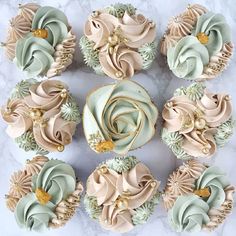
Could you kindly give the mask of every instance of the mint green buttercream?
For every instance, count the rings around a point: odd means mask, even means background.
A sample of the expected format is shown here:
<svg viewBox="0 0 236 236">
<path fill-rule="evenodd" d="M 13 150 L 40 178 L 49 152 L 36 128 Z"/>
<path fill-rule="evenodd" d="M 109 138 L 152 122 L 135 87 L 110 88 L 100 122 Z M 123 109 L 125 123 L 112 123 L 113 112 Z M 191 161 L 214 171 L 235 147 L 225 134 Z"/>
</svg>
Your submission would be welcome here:
<svg viewBox="0 0 236 236">
<path fill-rule="evenodd" d="M 93 219 L 98 219 L 102 212 L 102 206 L 100 206 L 98 205 L 96 197 L 85 195 L 84 199 L 84 203 L 85 209 L 89 216 Z"/>
<path fill-rule="evenodd" d="M 179 196 L 175 202 L 173 206 L 169 211 L 168 213 L 168 217 L 170 224 L 175 231 L 179 232 L 199 232 L 202 228 L 203 225 L 208 223 L 210 220 L 208 214 L 209 208 L 208 204 L 199 197 L 196 195 L 188 195 L 184 196 Z"/>
<path fill-rule="evenodd" d="M 53 55 L 55 50 L 54 49 L 47 41 L 41 38 L 37 38 L 32 36 L 32 34 L 29 34 L 28 36 L 24 38 L 17 41 L 16 46 L 16 56 L 14 60 L 19 68 L 23 71 L 25 71 L 28 77 L 31 78 L 42 75 L 46 74 L 51 65 L 54 61 Z"/>
<path fill-rule="evenodd" d="M 167 56 L 167 61 L 170 68 L 177 77 L 182 78 L 188 80 L 194 80 L 198 78 L 203 72 L 204 66 L 208 64 L 209 62 L 209 56 L 208 51 L 205 46 L 201 44 L 197 38 L 193 36 L 187 36 L 178 41 L 178 42 L 175 46 L 168 49 Z"/>
<path fill-rule="evenodd" d="M 190 100 L 195 101 L 199 100 L 203 97 L 204 93 L 204 91 L 206 87 L 203 83 L 194 83 L 192 84 L 186 88 L 186 94 L 187 96 Z"/>
<path fill-rule="evenodd" d="M 49 202 L 45 205 L 43 205 L 39 204 L 37 199 L 34 193 L 30 193 L 25 196 L 21 198 L 17 204 L 14 212 L 16 220 L 18 224 L 21 228 L 27 228 L 25 229 L 41 232 L 48 228 L 48 225 L 51 220 L 56 217 L 55 213 L 53 211 L 55 207 L 54 203 Z"/>
<path fill-rule="evenodd" d="M 34 151 L 36 149 L 37 145 L 36 140 L 35 142 L 34 136 L 32 131 L 28 131 L 24 133 L 20 136 L 15 139 L 15 141 L 18 145 L 21 148 L 25 151 L 27 152 L 30 151 Z"/>
<path fill-rule="evenodd" d="M 33 30 L 42 29 L 46 29 L 48 32 L 48 37 L 45 39 L 54 47 L 60 43 L 66 38 L 68 31 L 68 22 L 67 18 L 63 12 L 53 7 L 45 6 L 40 8 L 39 8 L 35 14 L 35 15 L 32 22 L 32 28 Z"/>
<path fill-rule="evenodd" d="M 121 18 L 122 18 L 125 12 L 126 12 L 130 15 L 134 15 L 136 11 L 136 7 L 135 9 L 131 4 L 115 3 L 117 4 L 114 4 L 110 6 L 109 6 L 104 10 L 108 13 L 116 17 Z"/>
<path fill-rule="evenodd" d="M 209 198 L 205 199 L 208 204 L 210 208 L 215 207 L 220 207 L 225 200 L 225 193 L 224 188 L 228 186 L 229 182 L 226 177 L 224 173 L 217 167 L 213 166 L 206 169 L 199 178 L 196 183 L 196 189 L 202 189 L 206 187 L 210 187 L 210 194 Z"/>
<path fill-rule="evenodd" d="M 227 23 L 224 16 L 220 14 L 216 14 L 212 12 L 207 12 L 207 13 L 200 16 L 197 21 L 195 29 L 194 29 L 192 34 L 196 37 L 198 33 L 202 33 L 206 34 L 209 38 L 208 39 L 208 43 L 206 44 L 205 45 L 208 50 L 210 56 L 214 55 L 222 49 L 224 43 L 227 43 L 231 41 L 231 32 L 230 27 Z"/>
<path fill-rule="evenodd" d="M 68 121 L 73 121 L 77 123 L 77 124 L 80 123 L 81 119 L 81 118 L 78 105 L 74 102 L 68 102 L 64 104 L 61 107 L 61 114 L 62 118 Z"/>
<path fill-rule="evenodd" d="M 56 205 L 57 204 L 61 201 L 66 199 L 68 196 L 70 194 L 75 190 L 76 182 L 75 172 L 71 166 L 59 160 L 49 160 L 43 167 L 38 175 L 33 177 L 33 190 L 34 192 L 37 188 L 41 188 L 52 196 L 51 202 Z"/>
</svg>

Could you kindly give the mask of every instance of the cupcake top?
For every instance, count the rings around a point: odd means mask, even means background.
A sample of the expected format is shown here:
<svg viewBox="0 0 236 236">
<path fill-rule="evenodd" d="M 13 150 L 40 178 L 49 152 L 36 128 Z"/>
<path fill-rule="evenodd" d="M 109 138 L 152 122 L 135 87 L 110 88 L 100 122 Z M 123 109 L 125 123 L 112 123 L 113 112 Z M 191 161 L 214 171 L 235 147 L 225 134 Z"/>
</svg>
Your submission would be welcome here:
<svg viewBox="0 0 236 236">
<path fill-rule="evenodd" d="M 136 9 L 130 4 L 117 3 L 103 9 L 93 12 L 85 24 L 84 31 L 84 36 L 81 38 L 80 43 L 81 49 L 84 55 L 84 59 L 86 64 L 94 69 L 95 72 L 99 74 L 105 74 L 114 79 L 121 80 L 131 78 L 136 71 L 149 68 L 155 58 L 157 49 L 157 44 L 155 40 L 156 36 L 156 28 L 155 23 L 144 16 L 136 13 Z"/>
<path fill-rule="evenodd" d="M 235 188 L 230 184 L 225 175 L 218 167 L 214 166 L 210 167 L 194 160 L 189 160 L 181 166 L 169 176 L 163 197 L 165 207 L 168 211 L 168 216 L 170 224 L 175 231 L 180 232 L 197 232 L 201 230 L 213 231 L 224 221 L 231 212 L 233 207 L 233 195 Z"/>
<path fill-rule="evenodd" d="M 9 210 L 10 210 L 14 213 L 17 224 L 22 228 L 40 232 L 45 230 L 45 229 L 63 226 L 75 213 L 76 209 L 79 205 L 80 201 L 80 196 L 83 190 L 82 184 L 76 180 L 75 173 L 71 166 L 59 160 L 50 160 L 44 156 L 35 156 L 32 160 L 28 160 L 23 170 L 14 173 L 11 178 L 10 183 L 10 188 L 9 192 L 6 196 L 6 204 Z"/>
<path fill-rule="evenodd" d="M 30 79 L 19 82 L 13 90 L 9 99 L 6 105 L 2 107 L 1 112 L 3 120 L 8 124 L 6 131 L 9 136 L 15 139 L 16 143 L 26 151 L 34 151 L 38 154 L 43 154 L 54 151 L 63 151 L 65 146 L 72 142 L 72 137 L 75 131 L 77 125 L 80 121 L 80 116 L 79 109 L 74 99 L 70 93 L 67 85 L 60 81 L 54 80 L 47 80 L 40 82 Z"/>
<path fill-rule="evenodd" d="M 126 157 L 117 157 L 107 161 L 97 167 L 88 178 L 87 183 L 87 190 L 84 201 L 85 208 L 90 217 L 99 221 L 100 225 L 105 229 L 122 233 L 127 232 L 133 229 L 135 225 L 144 224 L 153 212 L 158 202 L 159 196 L 158 188 L 160 184 L 152 175 L 147 167 L 132 156 Z"/>
<path fill-rule="evenodd" d="M 235 122 L 232 117 L 232 104 L 230 96 L 228 94 L 220 93 L 213 93 L 206 90 L 204 85 L 200 83 L 195 83 L 187 87 L 182 87 L 176 90 L 173 97 L 167 101 L 163 108 L 162 115 L 164 121 L 162 133 L 162 139 L 171 149 L 178 159 L 187 159 L 193 157 L 211 157 L 216 151 L 218 147 L 222 147 L 230 138 L 233 132 Z"/>
<path fill-rule="evenodd" d="M 155 132 L 155 125 L 158 115 L 157 109 L 145 89 L 138 84 L 128 80 L 124 80 L 117 83 L 100 87 L 88 95 L 86 101 L 83 114 L 83 124 L 85 136 L 91 148 L 98 153 L 112 151 L 121 155 L 125 154 L 130 150 L 132 150 L 142 146 L 152 138 Z"/>
<path fill-rule="evenodd" d="M 212 79 L 219 75 L 227 66 L 232 55 L 233 47 L 231 36 L 231 31 L 229 25 L 228 25 L 224 16 L 220 14 L 211 12 L 204 7 L 198 4 L 191 5 L 188 5 L 187 9 L 181 14 L 170 19 L 167 29 L 161 43 L 161 50 L 162 54 L 166 55 L 168 64 L 173 73 L 178 77 L 188 80 L 194 80 L 199 81 Z"/>
<path fill-rule="evenodd" d="M 33 78 L 39 76 L 43 76 L 52 77 L 60 74 L 65 70 L 67 66 L 71 64 L 74 52 L 76 37 L 72 32 L 67 19 L 63 12 L 55 8 L 47 6 L 42 7 L 34 3 L 30 3 L 23 5 L 19 5 L 19 14 L 11 20 L 7 35 L 6 42 L 1 45 L 5 47 L 6 54 L 9 59 L 14 61 L 19 68 L 26 73 L 29 78 Z"/>
</svg>

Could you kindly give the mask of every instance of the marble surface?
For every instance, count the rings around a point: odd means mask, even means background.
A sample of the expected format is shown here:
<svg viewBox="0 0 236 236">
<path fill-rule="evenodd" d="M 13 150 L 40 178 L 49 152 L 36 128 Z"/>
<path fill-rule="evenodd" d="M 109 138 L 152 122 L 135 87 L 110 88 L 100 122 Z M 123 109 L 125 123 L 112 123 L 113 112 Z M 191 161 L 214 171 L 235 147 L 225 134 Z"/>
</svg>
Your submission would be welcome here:
<svg viewBox="0 0 236 236">
<path fill-rule="evenodd" d="M 18 229 L 12 213 L 7 210 L 5 206 L 4 195 L 8 190 L 9 178 L 12 172 L 21 168 L 25 160 L 32 157 L 32 154 L 26 153 L 18 148 L 5 132 L 6 125 L 0 119 L 0 150 L 0 235 L 5 236 L 38 235 L 37 233 L 31 233 Z M 177 78 L 168 70 L 164 59 L 158 52 L 158 57 L 153 66 L 149 71 L 140 73 L 134 76 L 134 80 L 144 86 L 149 92 L 161 112 L 163 104 L 171 95 L 176 88 L 187 83 Z M 161 141 L 159 133 L 161 122 L 160 119 L 155 137 L 141 149 L 129 153 L 135 155 L 141 160 L 150 167 L 153 173 L 162 183 L 162 189 L 165 184 L 168 174 L 172 172 L 181 162 L 177 161 L 171 152 Z M 82 125 L 79 126 L 72 144 L 66 148 L 63 153 L 49 155 L 50 157 L 62 159 L 73 165 L 78 175 L 84 183 L 89 174 L 96 166 L 100 162 L 115 155 L 111 154 L 98 155 L 89 149 L 83 134 Z M 77 98 L 82 111 L 85 102 L 86 94 L 94 88 L 109 83 L 114 82 L 107 77 L 101 77 L 96 75 L 87 67 L 83 63 L 79 47 L 77 47 L 75 59 L 73 64 L 59 79 L 65 81 L 70 87 L 72 92 Z M 89 13 L 94 10 L 116 2 L 111 0 L 39 0 L 38 4 L 55 6 L 65 12 L 78 38 L 82 37 L 83 26 Z M 157 23 L 158 40 L 164 32 L 169 17 L 182 11 L 190 1 L 180 0 L 176 1 L 170 0 L 136 0 L 127 2 L 132 3 L 142 12 Z M 61 236 L 63 235 L 88 236 L 117 235 L 112 233 L 102 230 L 98 224 L 88 218 L 82 205 L 74 217 L 64 228 L 43 233 L 46 236 Z M 126 235 L 136 236 L 171 235 L 186 235 L 175 233 L 169 228 L 165 211 L 161 203 L 157 208 L 154 214 L 146 225 L 138 227 Z M 17 82 L 24 78 L 24 75 L 10 62 L 5 57 L 2 51 L 0 53 L 0 104 L 5 103 L 11 90 Z M 219 166 L 227 173 L 232 184 L 236 185 L 236 163 L 235 159 L 236 153 L 236 135 L 234 135 L 230 142 L 223 148 L 209 161 Z M 227 70 L 218 78 L 207 83 L 208 88 L 214 91 L 225 91 L 232 95 L 233 102 L 236 104 L 236 82 L 235 78 L 236 58 L 235 56 Z M 204 5 L 215 12 L 222 12 L 226 17 L 232 29 L 234 37 L 236 34 L 236 6 L 234 0 L 198 0 L 197 2 Z M 7 29 L 9 19 L 17 13 L 17 5 L 26 1 L 6 0 L 0 0 L 1 7 L 0 22 L 0 41 L 4 41 L 5 33 Z M 236 210 L 234 209 L 233 214 L 228 218 L 226 222 L 210 235 L 215 236 L 219 235 L 224 236 L 232 235 L 236 228 Z M 191 234 L 200 236 L 207 235 L 206 233 Z"/>
</svg>

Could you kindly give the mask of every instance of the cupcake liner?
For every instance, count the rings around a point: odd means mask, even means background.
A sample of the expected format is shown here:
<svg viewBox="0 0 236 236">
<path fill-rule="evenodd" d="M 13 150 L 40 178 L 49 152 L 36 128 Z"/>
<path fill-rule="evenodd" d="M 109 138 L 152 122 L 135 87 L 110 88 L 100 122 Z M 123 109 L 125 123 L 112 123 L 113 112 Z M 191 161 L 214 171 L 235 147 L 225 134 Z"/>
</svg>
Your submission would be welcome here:
<svg viewBox="0 0 236 236">
<path fill-rule="evenodd" d="M 19 227 L 34 231 L 40 232 L 46 229 L 59 227 L 63 226 L 72 218 L 80 204 L 80 197 L 83 191 L 83 187 L 80 181 L 76 180 L 75 173 L 71 166 L 59 160 L 50 160 L 44 156 L 36 156 L 31 160 L 27 160 L 25 167 L 21 170 L 14 172 L 10 180 L 10 188 L 9 192 L 6 196 L 6 207 L 15 214 L 16 221 Z M 50 176 L 48 174 L 50 170 Z"/>
<path fill-rule="evenodd" d="M 198 232 L 202 230 L 213 231 L 226 219 L 231 212 L 233 207 L 233 195 L 235 188 L 230 184 L 225 175 L 218 167 L 212 166 L 211 167 L 194 160 L 188 160 L 169 176 L 163 195 L 164 205 L 168 212 L 168 216 L 170 224 L 175 231 L 180 232 Z"/>
<path fill-rule="evenodd" d="M 59 75 L 71 64 L 75 50 L 76 42 L 76 38 L 70 26 L 64 13 L 57 9 L 52 7 L 41 7 L 40 5 L 33 3 L 28 3 L 24 5 L 19 4 L 19 14 L 11 19 L 6 42 L 1 44 L 5 49 L 6 55 L 10 60 L 14 61 L 19 68 L 26 73 L 29 78 L 33 78 L 39 76 L 46 76 L 49 78 Z"/>
<path fill-rule="evenodd" d="M 131 230 L 137 225 L 146 223 L 148 219 L 154 211 L 155 207 L 159 201 L 159 194 L 158 189 L 160 182 L 155 179 L 150 172 L 150 170 L 133 156 L 129 156 L 124 158 L 118 157 L 108 160 L 97 167 L 88 178 L 87 183 L 87 188 L 84 202 L 86 211 L 91 218 L 99 221 L 100 225 L 105 229 L 121 233 L 127 232 Z"/>
<path fill-rule="evenodd" d="M 165 103 L 162 114 L 164 121 L 162 132 L 162 139 L 173 152 L 178 159 L 188 159 L 194 157 L 196 158 L 200 157 L 209 158 L 216 152 L 218 147 L 223 147 L 228 141 L 232 135 L 235 123 L 232 117 L 232 105 L 231 98 L 228 94 L 222 93 L 212 93 L 208 91 L 202 83 L 194 83 L 188 87 L 182 87 L 176 90 L 173 97 Z"/>
<path fill-rule="evenodd" d="M 231 38 L 231 32 L 230 27 L 227 23 L 223 15 L 214 13 L 208 10 L 204 7 L 198 4 L 192 4 L 194 5 L 189 5 L 185 11 L 179 15 L 170 19 L 167 29 L 161 41 L 160 48 L 162 54 L 167 56 L 168 66 L 177 77 L 187 80 L 203 81 L 213 79 L 222 73 L 228 65 L 233 53 L 233 46 Z"/>
<path fill-rule="evenodd" d="M 84 35 L 80 41 L 80 45 L 84 58 L 85 63 L 90 67 L 94 69 L 95 73 L 100 74 L 105 74 L 110 77 L 117 80 L 130 79 L 134 74 L 134 73 L 142 69 L 146 70 L 150 68 L 156 56 L 157 49 L 156 34 L 156 27 L 153 21 L 148 20 L 145 16 L 136 13 L 136 9 L 130 4 L 118 3 L 92 13 L 85 24 L 84 31 Z"/>
<path fill-rule="evenodd" d="M 33 151 L 37 154 L 45 155 L 49 152 L 58 151 L 63 151 L 65 146 L 72 142 L 72 137 L 75 132 L 77 123 L 80 123 L 80 115 L 79 108 L 74 98 L 69 92 L 68 86 L 63 82 L 55 80 L 47 80 L 40 82 L 36 82 L 38 81 L 30 79 L 19 82 L 13 90 L 9 99 L 6 105 L 2 107 L 1 112 L 3 120 L 8 124 L 6 131 L 10 137 L 14 138 L 19 147 L 27 151 Z"/>
</svg>

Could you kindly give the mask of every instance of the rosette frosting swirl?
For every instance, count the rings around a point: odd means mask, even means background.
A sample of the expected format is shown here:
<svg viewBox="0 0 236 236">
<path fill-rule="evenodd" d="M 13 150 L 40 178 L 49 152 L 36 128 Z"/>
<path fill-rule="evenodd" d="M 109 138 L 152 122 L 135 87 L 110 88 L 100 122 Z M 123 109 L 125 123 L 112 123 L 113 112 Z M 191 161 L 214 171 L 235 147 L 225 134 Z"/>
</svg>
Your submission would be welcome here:
<svg viewBox="0 0 236 236">
<path fill-rule="evenodd" d="M 170 68 L 176 76 L 182 78 L 190 80 L 193 80 L 199 77 L 203 72 L 204 66 L 208 64 L 209 62 L 209 56 L 208 51 L 204 45 L 200 44 L 196 37 L 192 36 L 187 36 L 179 40 L 175 46 L 170 48 L 169 49 L 167 53 L 167 61 Z"/>
<path fill-rule="evenodd" d="M 51 196 L 50 202 L 56 205 L 63 200 L 64 200 L 75 190 L 76 184 L 76 180 L 75 173 L 72 167 L 69 165 L 61 161 L 57 160 L 49 160 L 43 167 L 40 172 L 37 176 L 33 178 L 33 188 L 34 190 L 41 189 L 46 192 Z"/>
<path fill-rule="evenodd" d="M 19 200 L 18 204 L 16 206 L 15 213 L 15 217 L 17 222 L 20 227 L 36 231 L 41 232 L 48 228 L 49 224 L 50 221 L 54 218 L 56 218 L 56 214 L 53 211 L 53 210 L 55 206 L 52 202 L 49 202 L 45 205 L 43 205 L 39 204 L 37 199 L 34 193 L 29 193 L 29 194 Z"/>
<path fill-rule="evenodd" d="M 191 232 L 197 232 L 201 230 L 203 225 L 207 224 L 210 220 L 210 219 L 208 215 L 209 207 L 207 203 L 205 202 L 199 197 L 195 195 L 187 195 L 185 196 L 179 196 L 174 204 L 174 205 L 168 213 L 169 220 L 172 227 L 178 232 L 184 232 L 182 231 Z"/>
<path fill-rule="evenodd" d="M 16 56 L 15 60 L 18 67 L 22 70 L 26 72 L 28 77 L 31 78 L 41 75 L 45 74 L 49 69 L 54 60 L 53 55 L 55 51 L 53 47 L 45 40 L 41 38 L 32 37 L 31 35 L 17 41 L 16 50 Z"/>
<path fill-rule="evenodd" d="M 140 147 L 149 141 L 155 133 L 155 125 L 158 115 L 157 109 L 151 100 L 147 92 L 139 85 L 131 81 L 125 80 L 118 83 L 101 87 L 89 95 L 84 109 L 83 123 L 85 135 L 90 145 L 93 150 L 99 152 L 97 148 L 102 142 L 108 141 L 113 144 L 111 150 L 119 154 L 124 154 L 133 149 Z M 101 140 L 97 142 L 94 137 L 97 133 Z M 96 145 L 91 145 L 92 141 Z"/>
<path fill-rule="evenodd" d="M 193 35 L 197 37 L 199 33 L 204 33 L 208 38 L 207 42 L 205 45 L 208 50 L 210 56 L 211 56 L 217 53 L 222 50 L 224 43 L 227 43 L 231 41 L 231 33 L 229 25 L 227 24 L 224 16 L 220 14 L 216 14 L 212 12 L 207 12 L 207 13 L 200 16 L 197 21 L 195 29 L 193 31 Z"/>
<path fill-rule="evenodd" d="M 68 31 L 68 23 L 67 18 L 63 12 L 55 8 L 47 6 L 38 9 L 33 19 L 32 24 L 32 28 L 33 30 L 42 29 L 46 29 L 48 34 L 46 40 L 54 47 L 61 42 L 65 38 L 66 38 Z"/>
<path fill-rule="evenodd" d="M 210 190 L 210 195 L 206 200 L 206 201 L 211 208 L 214 207 L 219 207 L 222 205 L 226 198 L 226 194 L 224 189 L 228 186 L 229 186 L 229 183 L 224 173 L 222 173 L 220 169 L 217 167 L 213 166 L 208 168 L 207 168 L 198 179 L 196 183 L 196 188 L 199 189 L 209 188 Z"/>
<path fill-rule="evenodd" d="M 31 119 L 29 116 L 29 109 L 27 105 L 22 100 L 18 99 L 8 100 L 7 106 L 3 107 L 2 106 L 1 113 L 4 120 L 8 125 L 6 131 L 9 136 L 13 138 L 17 138 L 18 137 L 27 131 L 31 128 L 33 124 Z"/>
<path fill-rule="evenodd" d="M 68 87 L 66 84 L 60 81 L 56 80 L 44 80 L 46 81 L 39 82 L 32 85 L 31 85 L 29 89 L 30 95 L 25 98 L 25 100 L 26 104 L 32 108 L 36 108 L 48 111 L 52 109 L 59 109 L 64 102 L 67 97 Z M 65 94 L 65 96 L 62 95 Z"/>
<path fill-rule="evenodd" d="M 127 196 L 129 209 L 134 209 L 140 206 L 151 199 L 156 192 L 160 184 L 161 183 L 154 179 L 150 172 L 149 168 L 147 168 L 144 164 L 140 163 L 139 163 L 129 171 L 127 172 L 123 172 L 119 177 L 117 181 L 117 189 L 121 197 L 124 193 L 124 195 Z"/>
</svg>

